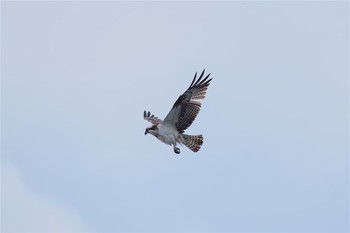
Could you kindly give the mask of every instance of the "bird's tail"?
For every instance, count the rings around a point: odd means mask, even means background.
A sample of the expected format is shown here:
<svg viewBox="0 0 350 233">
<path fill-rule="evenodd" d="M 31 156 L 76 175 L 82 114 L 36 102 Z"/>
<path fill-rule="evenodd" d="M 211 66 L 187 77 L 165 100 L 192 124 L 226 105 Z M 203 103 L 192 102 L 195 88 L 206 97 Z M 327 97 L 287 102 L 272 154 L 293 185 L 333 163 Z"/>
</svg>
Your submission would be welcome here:
<svg viewBox="0 0 350 233">
<path fill-rule="evenodd" d="M 182 134 L 183 139 L 183 144 L 193 151 L 194 152 L 198 152 L 201 147 L 203 143 L 203 136 L 201 135 L 190 135 Z"/>
</svg>

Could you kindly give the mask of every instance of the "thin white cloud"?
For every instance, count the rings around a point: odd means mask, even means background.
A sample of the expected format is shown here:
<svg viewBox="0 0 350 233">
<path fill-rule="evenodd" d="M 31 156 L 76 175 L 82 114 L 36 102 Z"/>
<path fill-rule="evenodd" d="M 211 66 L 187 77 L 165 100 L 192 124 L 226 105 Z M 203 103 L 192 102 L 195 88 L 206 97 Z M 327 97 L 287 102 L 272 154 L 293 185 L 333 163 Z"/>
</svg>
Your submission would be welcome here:
<svg viewBox="0 0 350 233">
<path fill-rule="evenodd" d="M 1 224 L 1 232 L 81 232 L 85 230 L 81 219 L 76 212 L 63 203 L 48 197 L 42 196 L 32 191 L 24 182 L 18 170 L 12 165 L 7 164 L 1 166 Z"/>
</svg>

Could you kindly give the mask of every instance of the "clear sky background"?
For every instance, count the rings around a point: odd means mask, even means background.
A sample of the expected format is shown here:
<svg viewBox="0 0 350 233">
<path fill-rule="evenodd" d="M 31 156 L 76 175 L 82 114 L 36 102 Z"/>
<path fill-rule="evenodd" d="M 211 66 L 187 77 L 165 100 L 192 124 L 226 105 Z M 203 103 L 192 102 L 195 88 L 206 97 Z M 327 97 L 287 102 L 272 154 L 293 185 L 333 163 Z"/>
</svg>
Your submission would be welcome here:
<svg viewBox="0 0 350 233">
<path fill-rule="evenodd" d="M 348 126 L 349 2 L 165 2 L 97 2 L 1 2 L 1 232 L 345 232 L 349 230 Z M 204 67 L 213 79 L 197 119 L 187 133 L 204 135 L 204 144 L 197 154 L 181 146 L 181 154 L 176 156 L 170 146 L 163 144 L 150 135 L 144 136 L 144 130 L 150 124 L 142 119 L 143 110 L 148 110 L 163 119 L 179 95 L 188 87 L 196 71 L 200 72 Z"/>
</svg>

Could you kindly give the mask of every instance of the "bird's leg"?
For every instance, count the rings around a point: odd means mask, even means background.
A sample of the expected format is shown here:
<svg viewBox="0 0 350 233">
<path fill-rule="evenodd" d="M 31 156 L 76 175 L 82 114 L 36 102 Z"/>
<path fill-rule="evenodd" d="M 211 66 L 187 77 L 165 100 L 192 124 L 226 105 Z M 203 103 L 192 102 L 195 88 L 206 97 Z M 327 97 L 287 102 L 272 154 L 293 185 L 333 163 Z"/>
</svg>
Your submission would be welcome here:
<svg viewBox="0 0 350 233">
<path fill-rule="evenodd" d="M 176 148 L 176 145 L 173 146 L 174 151 L 176 154 L 180 154 L 180 150 L 177 146 Z"/>
</svg>

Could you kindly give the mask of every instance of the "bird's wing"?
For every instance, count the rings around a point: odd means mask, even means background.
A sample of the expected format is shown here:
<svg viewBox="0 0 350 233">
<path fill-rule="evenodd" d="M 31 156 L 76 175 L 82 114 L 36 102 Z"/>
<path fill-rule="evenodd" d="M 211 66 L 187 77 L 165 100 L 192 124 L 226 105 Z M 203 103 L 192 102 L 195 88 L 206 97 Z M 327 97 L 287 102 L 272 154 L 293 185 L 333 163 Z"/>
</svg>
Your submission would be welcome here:
<svg viewBox="0 0 350 233">
<path fill-rule="evenodd" d="M 143 115 L 144 119 L 148 121 L 153 124 L 161 124 L 162 122 L 162 120 L 158 118 L 153 115 L 152 116 L 149 110 L 147 113 L 145 110 Z"/>
<path fill-rule="evenodd" d="M 179 97 L 168 114 L 165 118 L 163 123 L 168 125 L 175 126 L 178 131 L 182 133 L 191 125 L 199 112 L 201 107 L 201 103 L 195 100 L 204 99 L 206 91 L 212 79 L 207 78 L 211 75 L 209 74 L 202 80 L 205 70 L 203 71 L 198 79 L 196 79 L 197 73 L 195 75 L 191 84 L 187 90 Z"/>
</svg>

